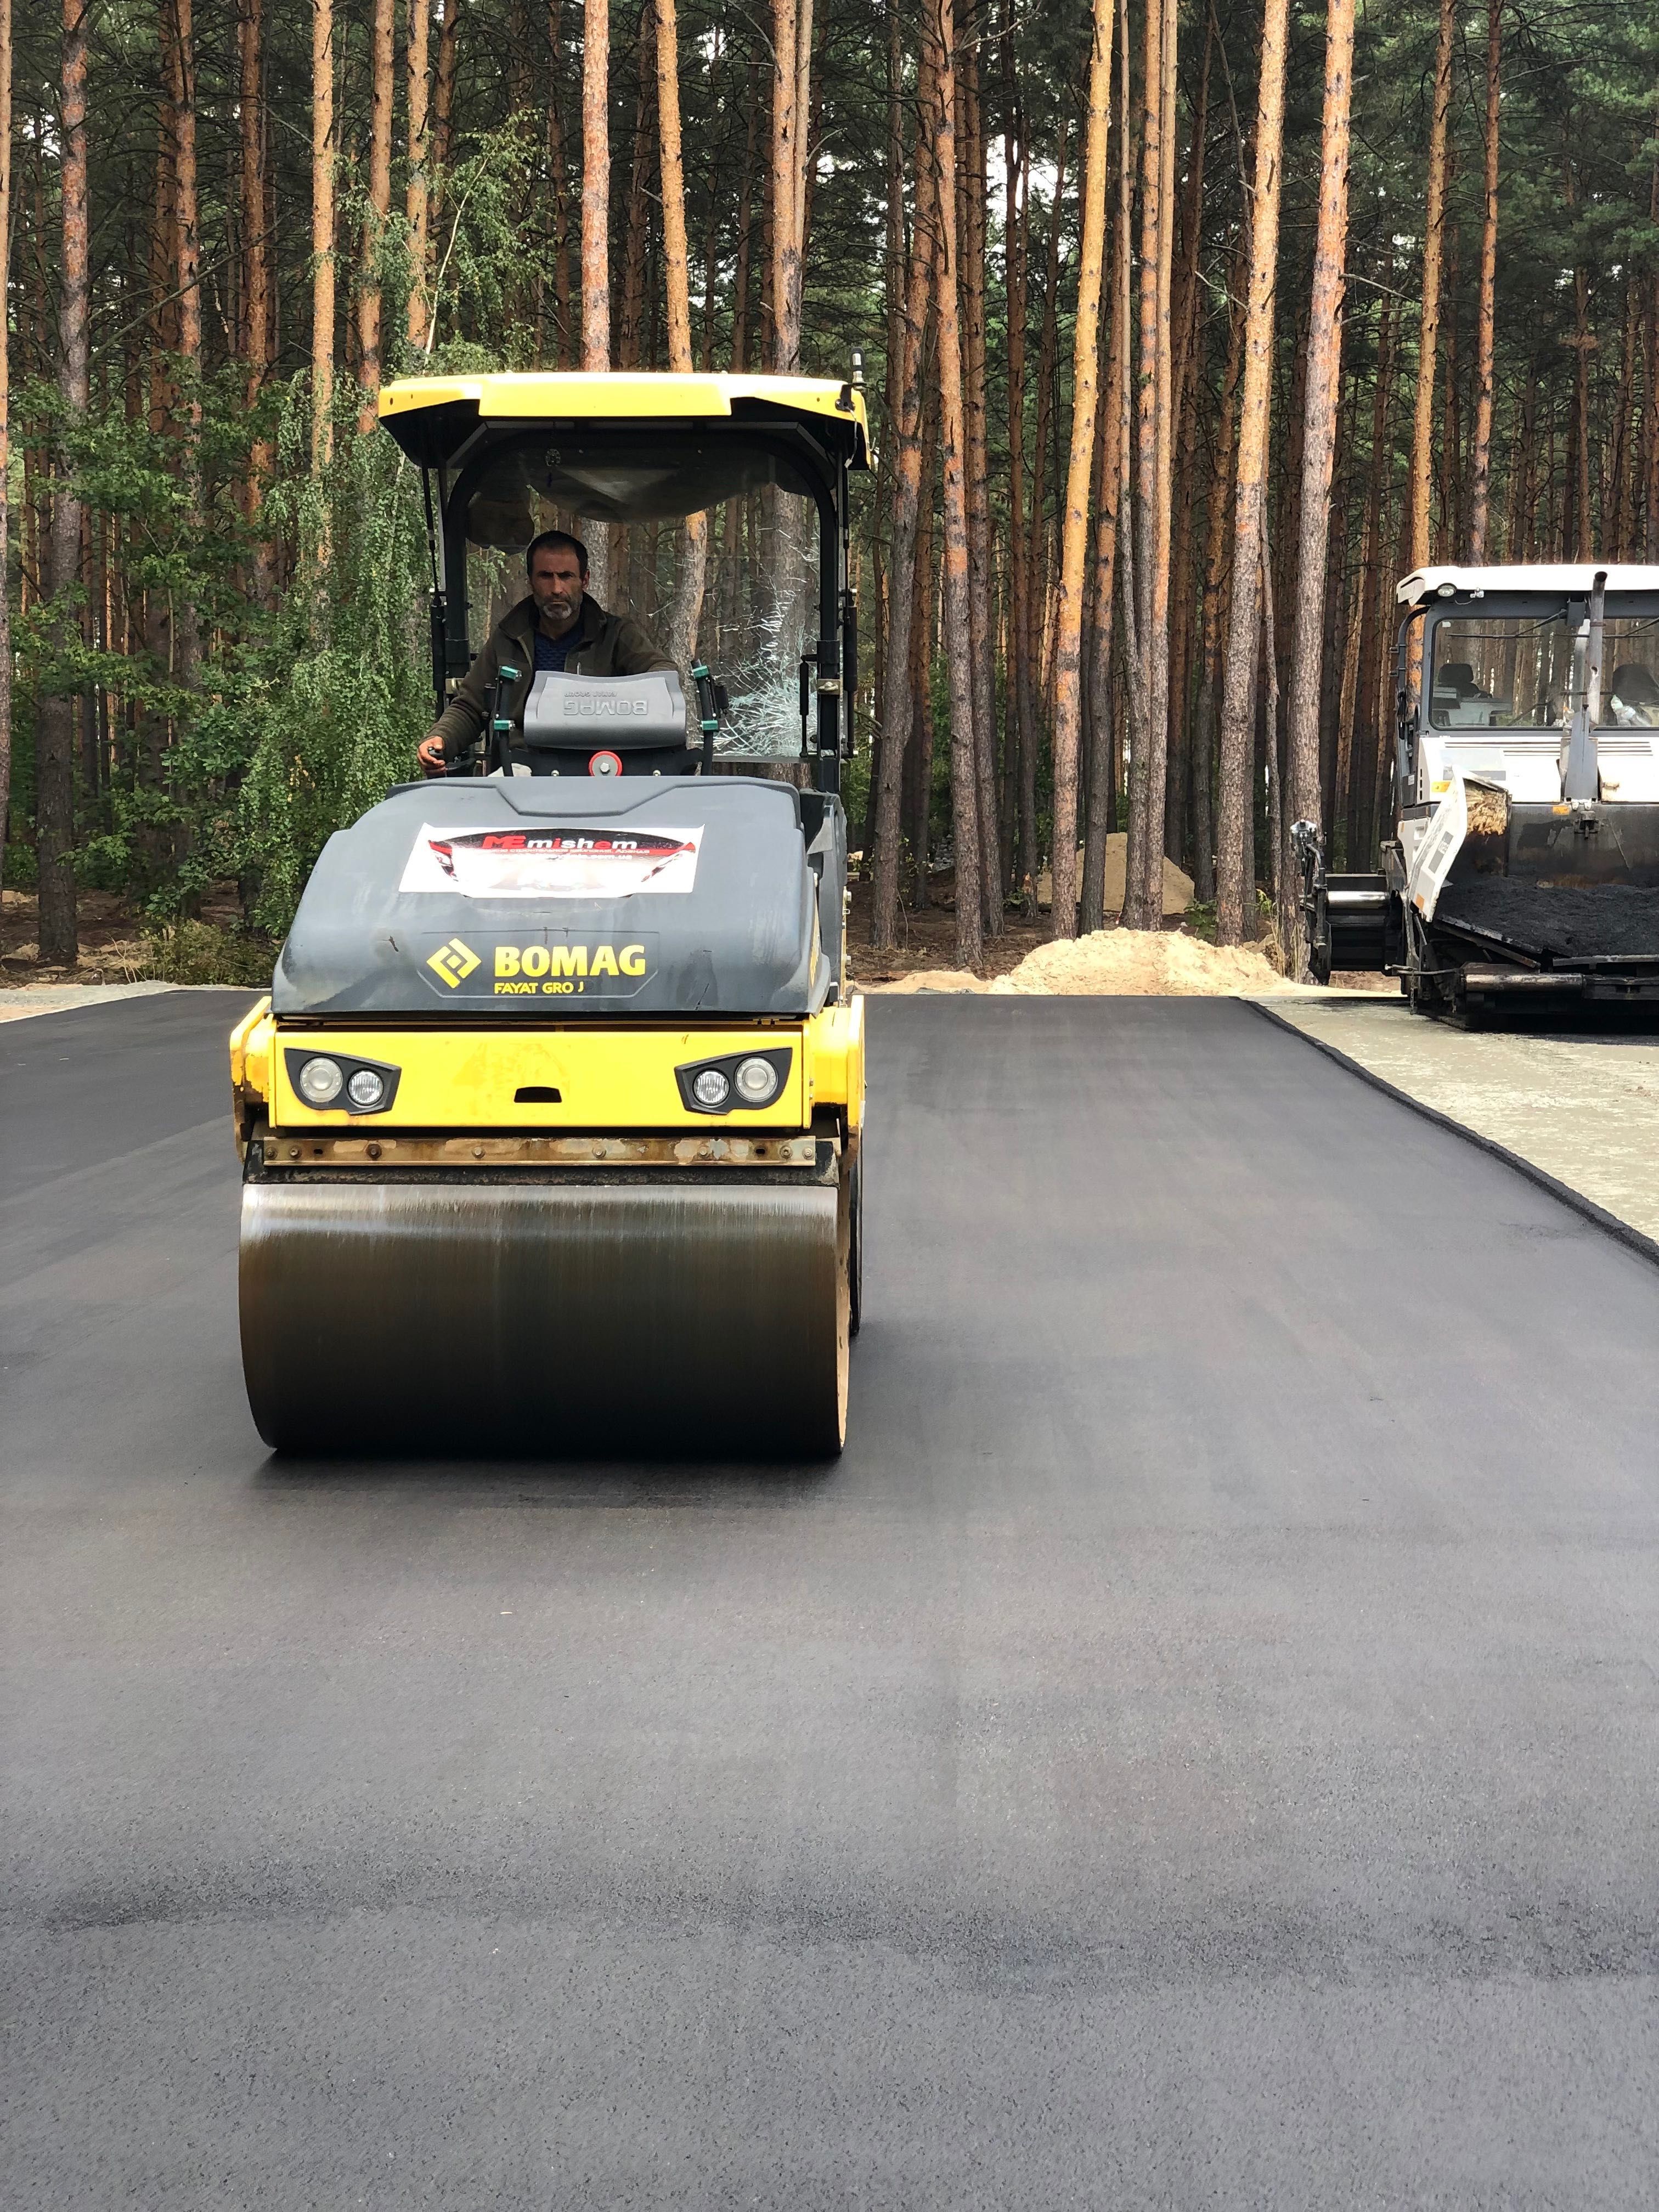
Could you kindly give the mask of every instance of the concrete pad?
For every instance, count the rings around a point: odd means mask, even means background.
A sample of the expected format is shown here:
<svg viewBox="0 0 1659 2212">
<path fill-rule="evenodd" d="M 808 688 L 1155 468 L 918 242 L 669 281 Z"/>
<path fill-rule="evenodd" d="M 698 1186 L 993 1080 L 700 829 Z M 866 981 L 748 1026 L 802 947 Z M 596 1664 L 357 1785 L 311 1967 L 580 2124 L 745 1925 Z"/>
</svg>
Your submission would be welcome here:
<svg viewBox="0 0 1659 2212">
<path fill-rule="evenodd" d="M 1358 995 L 1259 1003 L 1261 1012 L 1343 1058 L 1370 1076 L 1559 1183 L 1605 1214 L 1659 1246 L 1659 1042 L 1464 1031 L 1412 1013 L 1405 1005 Z"/>
<path fill-rule="evenodd" d="M 0 1021 L 8 1021 L 170 992 L 184 987 L 161 981 L 143 981 L 122 985 L 26 985 L 17 988 L 0 991 Z"/>
</svg>

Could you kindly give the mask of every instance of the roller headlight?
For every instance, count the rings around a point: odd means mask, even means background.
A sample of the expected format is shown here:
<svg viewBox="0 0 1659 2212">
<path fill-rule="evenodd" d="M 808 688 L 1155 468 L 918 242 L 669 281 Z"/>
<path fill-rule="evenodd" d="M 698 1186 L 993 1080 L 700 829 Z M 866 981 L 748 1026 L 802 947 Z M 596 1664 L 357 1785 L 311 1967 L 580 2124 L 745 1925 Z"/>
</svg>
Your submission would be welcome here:
<svg viewBox="0 0 1659 2212">
<path fill-rule="evenodd" d="M 313 1110 L 342 1112 L 352 1117 L 383 1114 L 393 1107 L 402 1072 L 393 1064 L 366 1060 L 347 1052 L 319 1054 L 301 1046 L 285 1048 L 284 1056 L 289 1083 L 300 1102 Z"/>
<path fill-rule="evenodd" d="M 752 1055 L 740 1061 L 735 1072 L 735 1085 L 744 1104 L 757 1107 L 765 1104 L 778 1091 L 781 1078 L 778 1070 L 767 1059 Z"/>
<path fill-rule="evenodd" d="M 344 1079 L 338 1063 L 325 1056 L 314 1056 L 305 1060 L 299 1073 L 296 1086 L 307 1103 L 318 1109 L 326 1108 L 340 1095 Z"/>
<path fill-rule="evenodd" d="M 722 1116 L 736 1112 L 757 1112 L 775 1105 L 782 1097 L 791 1067 L 793 1047 L 780 1047 L 760 1051 L 738 1052 L 714 1060 L 682 1064 L 675 1072 L 682 1103 L 690 1112 Z"/>
</svg>

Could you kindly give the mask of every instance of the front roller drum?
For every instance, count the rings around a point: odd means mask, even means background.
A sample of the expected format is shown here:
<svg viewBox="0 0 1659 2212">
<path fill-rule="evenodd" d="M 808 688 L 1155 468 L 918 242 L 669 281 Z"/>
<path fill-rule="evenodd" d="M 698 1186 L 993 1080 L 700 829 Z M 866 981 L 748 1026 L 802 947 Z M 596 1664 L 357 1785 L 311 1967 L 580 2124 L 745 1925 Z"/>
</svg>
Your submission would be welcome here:
<svg viewBox="0 0 1659 2212">
<path fill-rule="evenodd" d="M 637 1449 L 768 1459 L 831 1456 L 844 1442 L 848 1362 L 851 1206 L 849 1182 L 745 1182 L 709 1176 L 692 1182 L 440 1182 L 251 1181 L 244 1187 L 240 1261 L 240 1338 L 250 1406 L 261 1437 L 277 1451 L 326 1455 L 395 1449 L 480 1457 L 510 1452 L 550 1459 Z"/>
</svg>

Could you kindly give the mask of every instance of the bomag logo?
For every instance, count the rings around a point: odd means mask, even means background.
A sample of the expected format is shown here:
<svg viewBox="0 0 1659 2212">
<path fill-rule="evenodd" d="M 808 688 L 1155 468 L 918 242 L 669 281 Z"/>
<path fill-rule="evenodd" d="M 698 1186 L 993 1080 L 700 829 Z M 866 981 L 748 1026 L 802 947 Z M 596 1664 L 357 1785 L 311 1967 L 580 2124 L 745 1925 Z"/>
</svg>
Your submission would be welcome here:
<svg viewBox="0 0 1659 2212">
<path fill-rule="evenodd" d="M 574 717 L 592 717 L 645 716 L 650 713 L 649 701 L 642 698 L 617 697 L 606 693 L 579 694 L 568 695 L 564 703 L 568 712 Z"/>
<path fill-rule="evenodd" d="M 480 966 L 480 956 L 458 937 L 449 940 L 428 958 L 426 964 L 453 990 L 457 988 Z"/>
<path fill-rule="evenodd" d="M 645 945 L 545 944 L 538 942 L 520 945 L 497 943 L 494 957 L 495 993 L 497 996 L 585 994 L 588 982 L 596 979 L 644 978 L 648 968 Z"/>
</svg>

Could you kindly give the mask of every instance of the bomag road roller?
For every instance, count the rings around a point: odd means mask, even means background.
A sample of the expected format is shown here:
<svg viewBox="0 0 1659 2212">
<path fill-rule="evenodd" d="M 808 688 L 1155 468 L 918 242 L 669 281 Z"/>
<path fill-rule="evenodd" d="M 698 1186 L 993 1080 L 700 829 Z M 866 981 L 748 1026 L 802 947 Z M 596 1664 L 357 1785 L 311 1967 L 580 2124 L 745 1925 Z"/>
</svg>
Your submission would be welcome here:
<svg viewBox="0 0 1659 2212">
<path fill-rule="evenodd" d="M 858 384 L 728 375 L 541 375 L 410 380 L 382 390 L 381 422 L 423 474 L 432 540 L 434 669 L 440 706 L 465 675 L 491 604 L 521 593 L 526 541 L 550 524 L 603 544 L 610 605 L 704 653 L 692 669 L 628 678 L 538 671 L 516 716 L 497 707 L 465 771 L 394 790 L 323 849 L 262 1002 L 234 1033 L 231 1070 L 244 1174 L 240 1283 L 244 1371 L 256 1425 L 275 1449 L 309 1454 L 401 1449 L 554 1456 L 651 1449 L 773 1459 L 832 1455 L 842 1444 L 861 1273 L 863 1028 L 845 957 L 847 833 L 838 784 L 858 648 L 848 569 L 849 472 L 868 466 L 864 398 Z"/>
<path fill-rule="evenodd" d="M 1383 841 L 1382 872 L 1328 874 L 1314 825 L 1295 825 L 1314 974 L 1324 981 L 1334 969 L 1394 970 L 1415 1009 L 1470 1022 L 1525 1008 L 1547 1017 L 1619 1006 L 1659 1018 L 1659 566 L 1560 566 L 1422 568 L 1401 582 L 1391 835 Z"/>
</svg>

